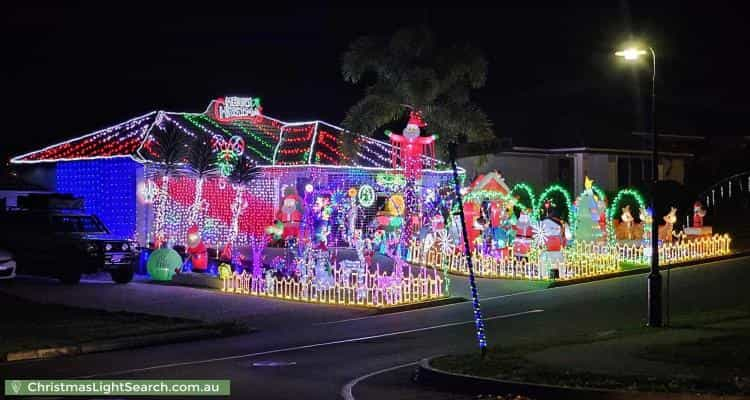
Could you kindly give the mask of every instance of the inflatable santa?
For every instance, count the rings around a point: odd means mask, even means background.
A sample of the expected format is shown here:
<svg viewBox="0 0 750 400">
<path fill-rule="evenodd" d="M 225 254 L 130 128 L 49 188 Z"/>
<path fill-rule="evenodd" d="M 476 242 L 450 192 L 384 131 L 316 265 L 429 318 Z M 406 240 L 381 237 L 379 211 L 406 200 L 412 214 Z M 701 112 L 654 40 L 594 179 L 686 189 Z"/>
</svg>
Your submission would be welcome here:
<svg viewBox="0 0 750 400">
<path fill-rule="evenodd" d="M 286 238 L 292 236 L 296 237 L 299 236 L 300 225 L 303 217 L 303 202 L 301 198 L 293 187 L 287 187 L 284 192 L 284 195 L 280 209 L 277 214 L 276 219 L 282 223 L 284 228 L 283 229 L 282 238 Z"/>
<path fill-rule="evenodd" d="M 427 161 L 435 158 L 435 135 L 429 136 L 420 136 L 421 128 L 427 125 L 424 121 L 419 111 L 411 111 L 409 120 L 401 135 L 395 134 L 390 131 L 385 132 L 396 150 L 392 154 L 392 158 L 393 168 L 404 168 L 406 177 L 419 178 L 423 165 L 423 160 L 422 155 L 426 155 L 430 157 Z"/>
<path fill-rule="evenodd" d="M 530 251 L 533 234 L 530 217 L 525 211 L 521 211 L 516 224 L 514 228 L 516 233 L 513 243 L 513 251 L 515 256 L 520 257 L 525 257 Z"/>
<path fill-rule="evenodd" d="M 684 229 L 685 234 L 690 238 L 695 238 L 705 236 L 711 236 L 713 232 L 711 226 L 704 226 L 704 218 L 707 213 L 705 209 L 700 201 L 695 201 L 693 208 L 693 219 L 692 226 Z"/>
<path fill-rule="evenodd" d="M 188 231 L 188 247 L 186 251 L 190 258 L 192 266 L 192 270 L 195 272 L 205 272 L 207 268 L 208 263 L 207 248 L 203 242 L 197 226 L 191 226 Z"/>
</svg>

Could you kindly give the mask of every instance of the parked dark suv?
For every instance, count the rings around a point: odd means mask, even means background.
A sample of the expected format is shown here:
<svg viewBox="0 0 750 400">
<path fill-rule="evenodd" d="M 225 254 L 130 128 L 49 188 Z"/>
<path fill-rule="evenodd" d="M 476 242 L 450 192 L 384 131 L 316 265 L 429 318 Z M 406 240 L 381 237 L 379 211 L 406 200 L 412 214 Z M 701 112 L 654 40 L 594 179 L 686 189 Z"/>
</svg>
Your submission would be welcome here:
<svg viewBox="0 0 750 400">
<path fill-rule="evenodd" d="M 113 281 L 119 283 L 127 283 L 133 279 L 138 252 L 136 243 L 131 240 L 111 235 L 107 228 L 97 216 L 83 212 L 83 203 L 81 199 L 63 195 L 31 195 L 19 198 L 17 208 L 0 211 L 0 247 L 6 248 L 14 253 L 16 260 L 18 273 L 56 277 L 65 283 L 74 284 L 79 282 L 82 274 L 104 271 L 109 272 Z"/>
</svg>

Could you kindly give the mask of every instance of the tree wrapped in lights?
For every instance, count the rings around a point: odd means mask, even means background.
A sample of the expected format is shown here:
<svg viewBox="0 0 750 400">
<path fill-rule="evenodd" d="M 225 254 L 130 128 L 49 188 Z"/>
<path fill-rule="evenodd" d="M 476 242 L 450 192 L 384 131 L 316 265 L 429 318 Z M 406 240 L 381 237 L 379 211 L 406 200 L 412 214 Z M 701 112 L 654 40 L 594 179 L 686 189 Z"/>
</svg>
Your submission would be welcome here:
<svg viewBox="0 0 750 400">
<path fill-rule="evenodd" d="M 188 143 L 185 136 L 177 127 L 172 124 L 166 124 L 163 119 L 159 119 L 155 125 L 155 129 L 151 132 L 151 140 L 148 144 L 152 156 L 151 160 L 161 176 L 161 185 L 155 199 L 156 207 L 155 214 L 154 229 L 156 236 L 154 246 L 158 249 L 165 240 L 165 221 L 169 198 L 169 183 L 170 177 L 175 176 L 183 164 L 188 152 Z"/>
<path fill-rule="evenodd" d="M 252 259 L 252 270 L 253 282 L 257 284 L 263 275 L 263 252 L 268 242 L 268 238 L 264 235 L 258 236 L 248 235 L 248 242 L 250 247 Z"/>
<path fill-rule="evenodd" d="M 244 188 L 259 176 L 260 170 L 252 160 L 244 156 L 239 157 L 228 178 L 232 184 L 235 191 L 235 197 L 231 207 L 232 211 L 232 225 L 229 243 L 234 243 L 239 232 L 239 217 L 247 205 L 243 198 Z"/>
<path fill-rule="evenodd" d="M 188 224 L 202 227 L 203 217 L 206 209 L 208 205 L 203 198 L 203 188 L 204 180 L 215 172 L 214 163 L 214 154 L 211 135 L 201 131 L 197 133 L 195 138 L 190 145 L 187 156 L 188 166 L 195 178 L 195 189 L 194 202 L 190 209 Z"/>
</svg>

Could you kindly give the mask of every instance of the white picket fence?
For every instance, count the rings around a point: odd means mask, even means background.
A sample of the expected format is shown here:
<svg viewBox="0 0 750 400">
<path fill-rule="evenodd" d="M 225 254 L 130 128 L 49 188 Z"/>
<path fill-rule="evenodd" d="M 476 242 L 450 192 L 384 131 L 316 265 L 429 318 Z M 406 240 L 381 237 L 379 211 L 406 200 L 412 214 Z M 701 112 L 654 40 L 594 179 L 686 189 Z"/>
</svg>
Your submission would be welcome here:
<svg viewBox="0 0 750 400">
<path fill-rule="evenodd" d="M 567 280 L 608 274 L 620 271 L 622 262 L 647 265 L 650 260 L 650 248 L 637 245 L 617 244 L 613 245 L 593 242 L 578 242 L 556 254 L 546 253 L 531 254 L 525 257 L 515 257 L 511 255 L 504 257 L 495 257 L 474 251 L 472 255 L 472 261 L 475 275 L 480 277 L 536 280 L 553 279 L 553 272 L 557 272 L 556 280 Z M 664 266 L 677 263 L 711 258 L 731 253 L 731 238 L 727 235 L 714 235 L 714 236 L 663 244 L 659 248 L 660 265 Z M 447 268 L 450 273 L 468 275 L 465 255 L 457 251 L 443 252 L 438 244 L 426 250 L 417 243 L 411 243 L 407 261 L 413 264 L 435 268 Z"/>
<path fill-rule="evenodd" d="M 363 277 L 357 272 L 348 272 L 340 268 L 335 268 L 333 274 L 332 284 L 319 284 L 313 279 L 303 279 L 254 277 L 246 272 L 226 277 L 222 280 L 222 291 L 232 293 L 304 302 L 380 308 L 410 304 L 447 297 L 444 280 L 440 272 L 434 269 L 423 268 L 419 274 L 414 275 L 410 273 L 403 276 L 393 273 L 365 271 Z"/>
</svg>

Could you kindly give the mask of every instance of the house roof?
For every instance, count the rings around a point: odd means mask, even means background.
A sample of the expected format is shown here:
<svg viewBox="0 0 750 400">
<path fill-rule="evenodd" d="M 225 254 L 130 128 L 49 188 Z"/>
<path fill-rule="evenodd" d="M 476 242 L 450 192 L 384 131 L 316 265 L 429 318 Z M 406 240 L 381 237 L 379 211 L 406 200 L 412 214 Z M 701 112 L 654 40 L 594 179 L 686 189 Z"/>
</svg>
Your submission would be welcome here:
<svg viewBox="0 0 750 400">
<path fill-rule="evenodd" d="M 154 111 L 110 127 L 81 136 L 12 158 L 11 162 L 17 164 L 66 161 L 117 157 L 129 157 L 139 162 L 147 162 L 155 157 L 152 132 L 158 128 L 172 127 L 189 136 L 196 136 L 200 131 L 228 142 L 234 136 L 242 137 L 245 145 L 244 155 L 260 166 L 291 166 L 295 165 L 350 166 L 370 168 L 388 168 L 392 166 L 393 147 L 388 143 L 346 131 L 342 128 L 322 121 L 313 121 L 290 123 L 275 119 L 262 114 L 240 119 L 220 119 L 216 113 L 216 99 L 202 113 Z M 358 150 L 355 156 L 349 158 L 339 150 L 343 135 L 353 135 Z M 443 170 L 444 163 L 430 159 L 431 163 Z"/>
<path fill-rule="evenodd" d="M 544 137 L 531 137 L 513 138 L 507 137 L 479 143 L 470 143 L 462 145 L 458 150 L 458 156 L 462 158 L 486 154 L 495 154 L 499 153 L 539 155 L 551 154 L 591 153 L 642 155 L 651 155 L 651 136 L 636 132 L 632 132 L 628 134 L 608 134 L 604 133 L 585 135 L 573 135 L 566 137 L 558 137 L 551 139 Z M 693 156 L 690 150 L 692 144 L 703 139 L 700 137 L 669 134 L 664 135 L 660 134 L 659 139 L 661 155 L 688 158 Z"/>
<path fill-rule="evenodd" d="M 488 173 L 479 175 L 470 186 L 470 190 L 487 191 L 498 192 L 504 194 L 508 194 L 510 190 L 501 174 L 497 171 L 492 171 Z"/>
</svg>

